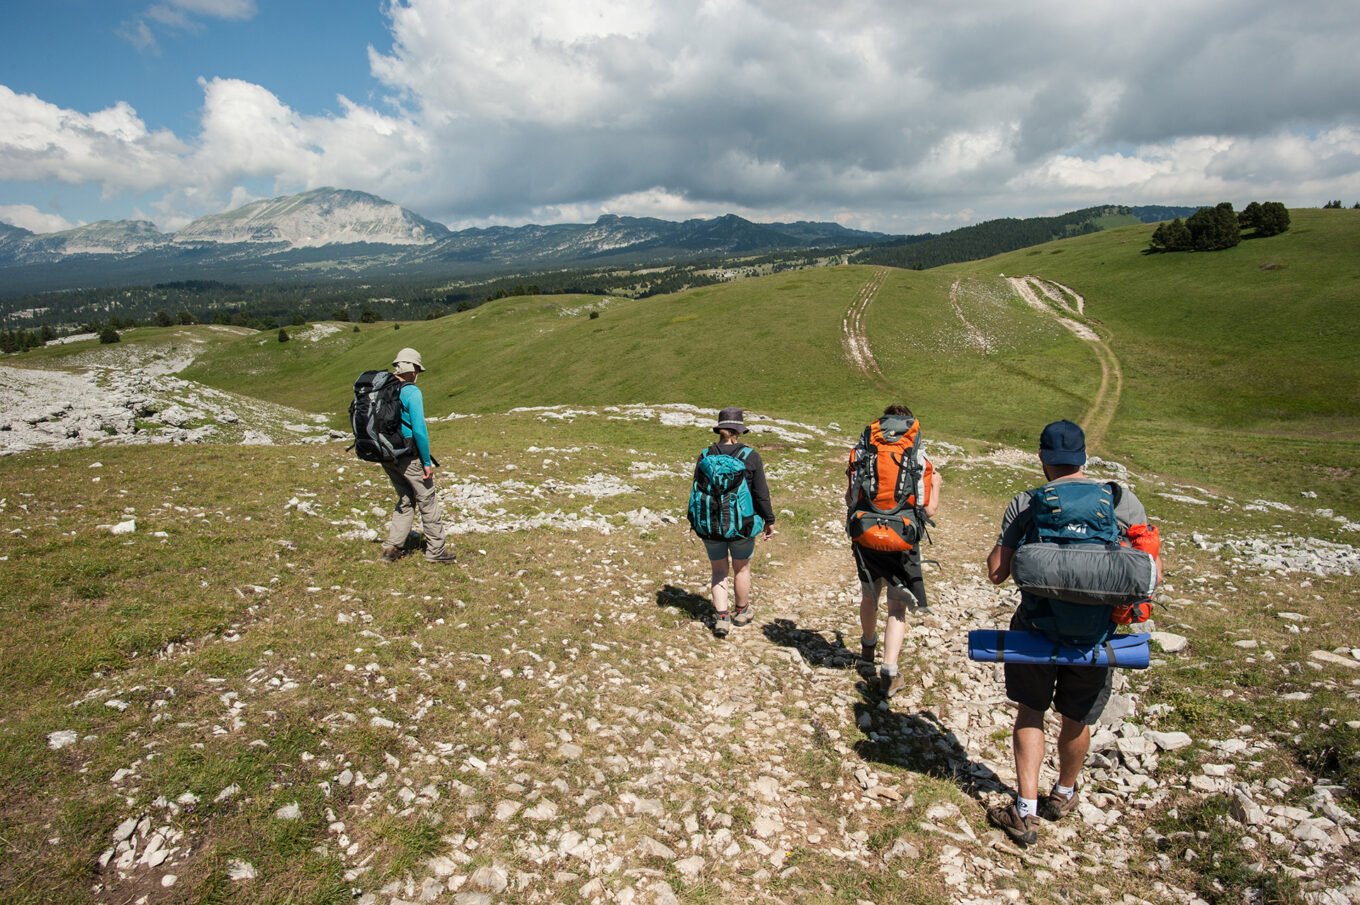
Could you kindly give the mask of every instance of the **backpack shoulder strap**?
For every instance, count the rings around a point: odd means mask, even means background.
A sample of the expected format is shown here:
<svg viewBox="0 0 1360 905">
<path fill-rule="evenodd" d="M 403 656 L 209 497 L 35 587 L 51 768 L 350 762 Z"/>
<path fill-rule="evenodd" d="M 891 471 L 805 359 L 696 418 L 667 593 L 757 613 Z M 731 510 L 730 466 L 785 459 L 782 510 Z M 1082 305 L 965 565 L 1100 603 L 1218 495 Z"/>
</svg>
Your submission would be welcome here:
<svg viewBox="0 0 1360 905">
<path fill-rule="evenodd" d="M 752 447 L 743 445 L 737 452 L 735 456 L 743 462 L 747 461 L 752 452 L 754 451 Z"/>
</svg>

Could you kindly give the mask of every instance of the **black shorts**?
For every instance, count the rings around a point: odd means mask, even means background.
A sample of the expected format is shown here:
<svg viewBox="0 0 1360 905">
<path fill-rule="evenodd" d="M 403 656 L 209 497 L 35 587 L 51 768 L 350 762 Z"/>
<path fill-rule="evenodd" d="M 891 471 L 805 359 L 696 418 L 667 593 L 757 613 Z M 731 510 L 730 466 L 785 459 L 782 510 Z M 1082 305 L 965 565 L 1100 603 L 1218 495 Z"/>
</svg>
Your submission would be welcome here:
<svg viewBox="0 0 1360 905">
<path fill-rule="evenodd" d="M 1006 695 L 1008 699 L 1042 713 L 1051 708 L 1061 715 L 1085 725 L 1095 725 L 1106 705 L 1112 692 L 1113 671 L 1109 668 L 1060 666 L 1047 664 L 1028 664 L 1006 663 L 1004 667 Z M 1018 612 L 1011 622 L 1011 629 L 1025 629 L 1024 623 L 1018 624 Z"/>
<path fill-rule="evenodd" d="M 859 580 L 862 585 L 871 585 L 881 581 L 914 595 L 918 606 L 925 607 L 927 603 L 919 550 L 913 550 L 899 553 L 876 551 L 854 544 L 852 548 Z"/>
</svg>

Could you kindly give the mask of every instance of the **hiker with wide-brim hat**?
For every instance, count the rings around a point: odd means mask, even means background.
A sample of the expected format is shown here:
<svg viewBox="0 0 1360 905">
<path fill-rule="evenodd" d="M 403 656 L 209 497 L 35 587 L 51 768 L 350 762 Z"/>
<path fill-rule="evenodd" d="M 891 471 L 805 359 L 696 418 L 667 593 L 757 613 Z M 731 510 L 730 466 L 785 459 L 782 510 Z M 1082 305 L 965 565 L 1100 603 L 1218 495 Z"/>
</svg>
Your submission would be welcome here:
<svg viewBox="0 0 1360 905">
<path fill-rule="evenodd" d="M 383 467 L 397 494 L 397 498 L 387 537 L 380 552 L 384 561 L 393 562 L 405 555 L 407 540 L 414 525 L 415 513 L 419 511 L 425 543 L 425 557 L 429 562 L 445 564 L 456 562 L 456 555 L 446 540 L 441 507 L 434 485 L 435 462 L 431 454 L 423 407 L 423 396 L 416 384 L 418 375 L 425 370 L 420 352 L 410 347 L 400 350 L 393 359 L 392 368 L 396 378 L 402 385 L 399 392 L 402 436 L 412 441 L 413 451 L 393 462 L 384 462 Z"/>
<path fill-rule="evenodd" d="M 711 593 L 714 611 L 713 633 L 720 638 L 726 636 L 733 625 L 744 626 L 752 620 L 750 565 L 757 535 L 768 539 L 774 535 L 774 516 L 762 461 L 758 452 L 739 439 L 749 432 L 742 408 L 728 407 L 721 410 L 712 429 L 719 439 L 702 452 L 696 462 L 688 512 L 691 528 L 702 539 L 711 569 Z M 729 613 L 726 581 L 730 571 L 733 577 L 734 605 Z"/>
</svg>

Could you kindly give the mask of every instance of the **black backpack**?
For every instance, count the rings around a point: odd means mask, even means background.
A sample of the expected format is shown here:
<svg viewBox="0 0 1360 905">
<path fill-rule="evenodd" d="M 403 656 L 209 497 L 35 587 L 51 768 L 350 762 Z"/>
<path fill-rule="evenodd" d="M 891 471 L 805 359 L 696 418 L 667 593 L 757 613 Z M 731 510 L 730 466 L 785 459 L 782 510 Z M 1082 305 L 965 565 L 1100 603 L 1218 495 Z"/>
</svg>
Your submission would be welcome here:
<svg viewBox="0 0 1360 905">
<path fill-rule="evenodd" d="M 401 414 L 400 393 L 403 383 L 387 370 L 364 371 L 354 383 L 354 397 L 349 409 L 354 438 L 353 448 L 360 459 L 373 462 L 389 463 L 415 453 L 414 441 L 401 433 Z"/>
</svg>

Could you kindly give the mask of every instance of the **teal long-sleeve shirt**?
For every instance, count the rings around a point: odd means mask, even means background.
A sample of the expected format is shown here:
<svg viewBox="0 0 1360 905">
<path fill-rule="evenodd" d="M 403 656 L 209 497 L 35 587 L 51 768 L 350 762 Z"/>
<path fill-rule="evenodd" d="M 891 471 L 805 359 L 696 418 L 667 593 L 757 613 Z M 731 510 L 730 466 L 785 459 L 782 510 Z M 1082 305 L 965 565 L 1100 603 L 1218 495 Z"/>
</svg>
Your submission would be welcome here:
<svg viewBox="0 0 1360 905">
<path fill-rule="evenodd" d="M 423 409 L 423 396 L 419 388 L 413 383 L 407 383 L 401 389 L 399 395 L 401 406 L 401 431 L 403 436 L 414 440 L 423 465 L 427 467 L 432 465 L 428 434 Z"/>
</svg>

